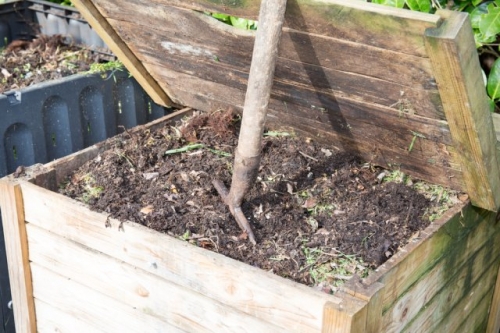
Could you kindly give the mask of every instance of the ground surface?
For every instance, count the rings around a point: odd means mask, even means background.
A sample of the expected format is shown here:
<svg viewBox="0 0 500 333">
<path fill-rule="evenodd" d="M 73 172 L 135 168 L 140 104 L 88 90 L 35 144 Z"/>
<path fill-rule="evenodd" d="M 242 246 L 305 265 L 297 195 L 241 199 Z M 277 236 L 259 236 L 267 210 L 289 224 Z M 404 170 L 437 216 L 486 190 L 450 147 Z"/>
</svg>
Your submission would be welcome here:
<svg viewBox="0 0 500 333">
<path fill-rule="evenodd" d="M 7 91 L 21 88 L 45 81 L 56 79 L 89 70 L 91 64 L 101 61 L 98 54 L 93 54 L 89 51 L 76 46 L 67 45 L 65 39 L 61 35 L 47 36 L 41 35 L 33 41 L 23 41 L 17 40 L 12 42 L 4 49 L 0 51 L 0 93 Z"/>
<path fill-rule="evenodd" d="M 254 228 L 258 244 L 254 247 L 241 232 L 211 183 L 214 178 L 220 179 L 229 187 L 231 178 L 232 152 L 237 143 L 238 120 L 231 113 L 219 111 L 209 116 L 202 114 L 180 124 L 153 132 L 130 135 L 126 133 L 114 139 L 114 148 L 86 164 L 71 177 L 61 190 L 65 194 L 85 202 L 93 209 L 109 213 L 113 217 L 123 220 L 127 219 L 280 275 L 308 285 L 318 285 L 327 292 L 334 290 L 339 283 L 355 273 L 363 276 L 367 269 L 377 267 L 391 256 L 413 236 L 430 223 L 428 218 L 435 206 L 427 198 L 401 183 L 381 181 L 386 171 L 362 162 L 350 155 L 333 151 L 312 141 L 290 136 L 284 136 L 285 132 L 271 132 L 263 138 L 263 154 L 258 181 L 246 199 L 242 209 Z M 184 152 L 176 152 L 180 148 L 191 148 Z"/>
</svg>

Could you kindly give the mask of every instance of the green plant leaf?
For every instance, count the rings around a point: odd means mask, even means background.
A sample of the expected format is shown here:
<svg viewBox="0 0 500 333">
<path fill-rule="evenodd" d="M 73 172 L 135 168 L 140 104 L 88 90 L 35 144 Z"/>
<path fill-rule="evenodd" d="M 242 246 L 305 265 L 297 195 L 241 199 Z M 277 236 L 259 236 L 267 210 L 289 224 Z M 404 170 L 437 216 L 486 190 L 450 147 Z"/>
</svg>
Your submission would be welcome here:
<svg viewBox="0 0 500 333">
<path fill-rule="evenodd" d="M 217 19 L 222 22 L 230 24 L 230 16 L 226 14 L 216 13 L 212 13 L 211 16 Z"/>
<path fill-rule="evenodd" d="M 406 0 L 406 3 L 410 9 L 414 11 L 418 11 L 428 13 L 430 12 L 432 8 L 431 4 L 431 0 Z"/>
<path fill-rule="evenodd" d="M 403 8 L 405 3 L 405 0 L 372 0 L 373 3 L 375 3 L 398 8 Z"/>
<path fill-rule="evenodd" d="M 237 28 L 244 29 L 248 29 L 249 24 L 249 20 L 243 18 L 239 18 L 231 16 L 230 15 L 230 19 L 231 25 Z"/>
<path fill-rule="evenodd" d="M 479 23 L 479 28 L 484 37 L 487 38 L 494 36 L 500 33 L 500 8 L 495 6 L 492 2 L 487 6 L 488 12 L 487 14 L 483 14 Z"/>
<path fill-rule="evenodd" d="M 496 41 L 496 36 L 491 36 L 487 38 L 478 30 L 476 31 L 474 31 L 474 36 L 476 44 L 477 49 L 478 48 L 486 44 L 490 44 Z"/>
<path fill-rule="evenodd" d="M 487 89 L 488 93 L 492 100 L 496 100 L 500 98 L 500 59 L 497 59 L 494 63 L 487 80 Z"/>
<path fill-rule="evenodd" d="M 488 13 L 487 5 L 488 4 L 484 3 L 475 8 L 471 11 L 470 16 L 472 28 L 477 29 L 479 29 L 479 25 L 484 15 Z"/>
</svg>

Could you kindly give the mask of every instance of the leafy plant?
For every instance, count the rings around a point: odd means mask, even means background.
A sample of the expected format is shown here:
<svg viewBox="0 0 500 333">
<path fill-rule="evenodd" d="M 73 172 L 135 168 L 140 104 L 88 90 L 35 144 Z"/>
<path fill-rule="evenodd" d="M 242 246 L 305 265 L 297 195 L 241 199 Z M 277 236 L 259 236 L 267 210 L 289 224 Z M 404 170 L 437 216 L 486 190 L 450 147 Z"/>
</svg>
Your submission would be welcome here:
<svg viewBox="0 0 500 333">
<path fill-rule="evenodd" d="M 47 0 L 47 1 L 58 4 L 63 5 L 69 6 L 73 6 L 73 5 L 70 0 Z"/>
<path fill-rule="evenodd" d="M 258 21 L 257 23 L 257 21 L 241 18 L 236 17 L 225 14 L 219 13 L 206 13 L 206 14 L 211 16 L 222 22 L 223 22 L 234 27 L 246 30 L 257 30 Z"/>
<path fill-rule="evenodd" d="M 495 111 L 495 103 L 500 104 L 500 51 L 499 47 L 500 35 L 500 0 L 398 0 L 371 0 L 370 2 L 399 8 L 403 8 L 426 13 L 434 13 L 437 9 L 444 8 L 469 13 L 470 17 L 476 45 L 483 70 L 483 75 L 487 93 L 490 98 L 491 110 Z"/>
</svg>

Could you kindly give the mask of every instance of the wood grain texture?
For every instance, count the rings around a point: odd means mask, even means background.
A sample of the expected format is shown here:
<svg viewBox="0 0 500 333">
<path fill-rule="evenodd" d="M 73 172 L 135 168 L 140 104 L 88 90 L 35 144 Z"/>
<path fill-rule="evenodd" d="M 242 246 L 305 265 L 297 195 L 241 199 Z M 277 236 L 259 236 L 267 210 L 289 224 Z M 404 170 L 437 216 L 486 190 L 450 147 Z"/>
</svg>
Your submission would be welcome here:
<svg viewBox="0 0 500 333">
<path fill-rule="evenodd" d="M 91 0 L 76 0 L 72 2 L 82 15 L 92 26 L 98 35 L 103 39 L 106 44 L 121 61 L 155 103 L 165 106 L 172 106 L 172 102 L 167 94 L 149 74 L 142 64 L 141 64 L 127 46 L 116 34 L 112 26 L 106 21 L 95 7 Z"/>
<path fill-rule="evenodd" d="M 498 237 L 494 228 L 495 214 L 475 208 L 468 204 L 467 206 L 453 208 L 437 221 L 433 222 L 426 230 L 420 233 L 419 237 L 405 247 L 405 250 L 392 257 L 365 280 L 365 284 L 369 285 L 376 281 L 384 283 L 383 312 L 394 311 L 393 306 L 412 288 L 418 285 L 420 279 L 425 282 L 425 276 L 429 273 L 429 292 L 431 296 L 441 288 L 440 283 L 444 283 L 450 279 L 451 274 L 469 260 L 471 254 L 475 253 L 486 244 L 490 244 L 489 252 L 498 251 L 492 247 L 494 237 Z M 410 312 L 417 309 L 409 309 Z"/>
<path fill-rule="evenodd" d="M 323 333 L 362 333 L 366 332 L 367 302 L 353 297 L 342 292 L 338 292 L 339 297 L 343 300 L 340 304 L 336 304 L 329 302 L 325 304 L 323 315 L 323 327 L 321 331 Z"/>
<path fill-rule="evenodd" d="M 494 288 L 494 292 L 492 300 L 489 311 L 489 317 L 487 327 L 487 332 L 492 333 L 496 333 L 500 331 L 500 268 L 497 274 L 496 282 Z"/>
<path fill-rule="evenodd" d="M 493 288 L 497 271 L 496 267 L 493 269 L 489 269 L 479 281 L 471 287 L 462 299 L 452 310 L 449 315 L 444 318 L 437 326 L 432 328 L 431 331 L 438 332 L 457 332 L 461 333 L 476 332 L 478 327 L 481 327 L 487 316 L 489 307 L 493 293 Z M 422 328 L 420 328 L 413 332 L 422 332 Z"/>
<path fill-rule="evenodd" d="M 382 322 L 382 314 L 383 304 L 382 304 L 384 292 L 384 285 L 378 282 L 373 283 L 370 285 L 363 284 L 363 281 L 356 276 L 354 276 L 343 285 L 342 290 L 345 294 L 350 295 L 364 301 L 368 302 L 366 309 L 366 324 L 362 332 L 371 333 L 376 333 L 381 332 Z"/>
<path fill-rule="evenodd" d="M 403 328 L 409 332 L 431 332 L 440 320 L 449 316 L 451 321 L 461 322 L 464 316 L 452 309 L 461 301 L 462 297 L 471 292 L 471 287 L 477 283 L 484 283 L 490 271 L 498 266 L 498 261 L 500 253 L 500 247 L 492 245 L 500 243 L 500 233 L 496 232 L 477 252 L 467 252 L 466 261 L 458 255 L 456 260 L 452 254 L 442 260 L 430 271 L 421 277 L 414 287 L 401 297 L 384 315 L 384 323 L 382 331 L 387 332 L 400 332 Z M 487 317 L 487 313 L 483 313 L 482 321 Z M 452 261 L 457 260 L 456 266 Z"/>
<path fill-rule="evenodd" d="M 414 12 L 368 3 L 345 0 L 289 0 L 287 7 L 285 25 L 293 29 L 320 35 L 333 36 L 341 36 L 343 39 L 375 46 L 389 48 L 408 54 L 425 55 L 424 43 L 421 37 L 426 28 L 438 26 L 441 20 L 440 16 Z M 133 2 L 141 4 L 144 12 L 152 12 L 167 7 L 176 7 L 200 11 L 224 13 L 236 16 L 257 19 L 260 1 L 249 1 L 201 0 L 193 1 L 171 0 L 110 0 L 92 0 L 100 8 L 116 6 L 126 7 Z M 109 18 L 105 13 L 103 10 L 104 17 Z"/>
<path fill-rule="evenodd" d="M 30 258 L 31 262 L 55 272 L 65 278 L 88 288 L 95 292 L 111 298 L 121 303 L 135 308 L 140 312 L 157 317 L 187 332 L 284 332 L 288 330 L 280 328 L 271 323 L 263 321 L 248 315 L 243 312 L 169 281 L 162 279 L 139 268 L 117 260 L 74 242 L 58 236 L 34 225 L 28 224 L 27 229 L 31 252 Z M 78 299 L 82 302 L 87 302 L 87 297 L 83 295 Z M 38 321 L 42 319 L 37 307 Z M 61 308 L 64 313 L 69 314 L 65 308 Z M 93 324 L 87 322 L 85 326 Z"/>
<path fill-rule="evenodd" d="M 9 279 L 10 281 L 16 332 L 23 333 L 36 333 L 36 319 L 33 295 L 32 282 L 28 256 L 28 244 L 26 236 L 23 201 L 21 189 L 19 185 L 4 180 L 0 180 L 0 204 L 5 242 L 5 246 L 9 271 Z"/>
<path fill-rule="evenodd" d="M 351 100 L 335 99 L 330 105 L 337 105 L 337 111 L 331 107 L 324 116 L 321 104 L 306 106 L 301 102 L 303 106 L 284 102 L 272 96 L 269 107 L 268 122 L 273 126 L 279 126 L 295 128 L 304 134 L 341 149 L 346 150 L 378 165 L 398 167 L 403 171 L 416 177 L 457 189 L 463 188 L 461 177 L 460 167 L 453 162 L 454 149 L 446 144 L 424 139 L 416 141 L 416 146 L 409 153 L 408 149 L 414 135 L 411 131 L 418 132 L 428 125 L 418 125 L 418 121 L 411 122 L 403 114 L 400 118 L 397 113 L 389 117 L 396 123 L 390 128 L 376 126 L 377 119 L 383 119 L 382 112 L 383 108 L 378 108 L 369 113 L 376 115 L 378 111 L 380 116 L 362 118 L 356 116 L 358 112 L 353 110 L 358 109 L 361 114 L 371 106 Z M 241 111 L 244 95 L 241 90 L 199 79 L 193 76 L 170 71 L 163 70 L 164 81 L 176 82 L 180 85 L 171 86 L 175 91 L 174 95 L 181 99 L 188 100 L 190 105 L 200 110 L 211 111 L 221 108 L 234 107 Z M 390 129 L 406 122 L 409 124 L 402 126 L 412 129 L 405 132 L 395 132 Z M 302 116 L 294 116 L 289 109 L 300 110 Z M 297 93 L 292 99 L 306 101 Z M 437 138 L 442 140 L 447 136 L 446 129 L 442 129 L 443 136 Z M 317 121 L 318 117 L 331 118 L 325 121 Z M 434 124 L 440 128 L 440 122 Z M 391 122 L 384 120 L 384 125 Z M 313 92 L 309 96 L 314 96 Z"/>
<path fill-rule="evenodd" d="M 450 12 L 440 12 L 447 20 L 440 28 L 426 30 L 426 43 L 429 55 L 432 62 L 445 112 L 456 147 L 461 153 L 458 157 L 461 165 L 466 189 L 474 205 L 496 212 L 500 207 L 500 180 L 499 155 L 496 149 L 496 137 L 482 77 L 469 18 L 466 13 Z"/>
<path fill-rule="evenodd" d="M 164 279 L 234 308 L 262 320 L 274 323 L 278 327 L 285 328 L 292 332 L 316 332 L 321 330 L 323 306 L 326 302 L 339 303 L 341 299 L 323 293 L 225 257 L 199 248 L 149 229 L 135 223 L 124 222 L 119 230 L 120 222 L 100 213 L 93 212 L 73 200 L 25 182 L 21 184 L 26 200 L 25 213 L 27 221 L 39 227 L 139 268 Z M 105 227 L 107 220 L 112 224 L 110 228 Z M 53 211 L 59 212 L 54 216 Z"/>
<path fill-rule="evenodd" d="M 88 326 L 94 327 L 105 332 L 147 332 L 184 333 L 186 332 L 171 325 L 161 319 L 140 311 L 132 306 L 120 303 L 95 291 L 34 263 L 30 263 L 33 275 L 33 288 L 35 298 L 40 300 L 83 321 Z M 80 301 L 85 298 L 84 302 Z"/>
<path fill-rule="evenodd" d="M 67 313 L 67 311 L 56 308 L 38 299 L 35 299 L 35 306 L 37 314 L 37 332 L 40 333 L 90 333 L 88 332 L 97 333 L 106 333 L 99 328 L 96 322 L 90 323 L 82 322 L 79 318 Z"/>
<path fill-rule="evenodd" d="M 338 93 L 347 96 L 356 96 L 366 101 L 396 107 L 399 100 L 404 99 L 412 102 L 412 112 L 432 118 L 444 118 L 433 76 L 429 59 L 413 56 L 342 40 L 286 29 L 283 35 L 276 72 L 276 80 L 295 83 L 299 89 L 306 87 Z M 140 5 L 135 3 L 122 7 L 106 7 L 110 17 L 108 21 L 115 27 L 118 34 L 130 47 L 152 74 L 160 69 L 155 67 L 160 66 L 195 75 L 208 75 L 213 80 L 228 78 L 239 79 L 239 88 L 245 91 L 253 45 L 254 33 L 230 27 L 201 13 L 173 8 L 158 8 L 150 15 L 139 21 L 151 23 L 155 28 L 144 26 L 130 19 L 140 13 Z M 147 61 L 144 57 L 155 59 Z"/>
</svg>

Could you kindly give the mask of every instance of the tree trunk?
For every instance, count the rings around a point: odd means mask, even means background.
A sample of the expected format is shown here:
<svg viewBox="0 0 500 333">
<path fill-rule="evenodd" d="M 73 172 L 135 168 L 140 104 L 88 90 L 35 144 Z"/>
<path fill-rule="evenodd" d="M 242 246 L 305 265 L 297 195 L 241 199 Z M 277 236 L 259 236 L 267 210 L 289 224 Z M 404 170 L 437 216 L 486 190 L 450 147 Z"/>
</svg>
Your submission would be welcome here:
<svg viewBox="0 0 500 333">
<path fill-rule="evenodd" d="M 220 181 L 214 180 L 214 185 L 220 194 L 243 231 L 247 233 L 251 242 L 255 244 L 256 242 L 253 232 L 247 220 L 241 210 L 241 204 L 244 197 L 255 182 L 260 164 L 261 150 L 261 141 L 267 114 L 267 110 L 273 81 L 279 41 L 280 40 L 286 7 L 286 0 L 263 0 L 260 8 L 258 24 L 244 106 L 241 128 L 238 143 L 236 150 L 231 187 L 229 193 Z"/>
</svg>

